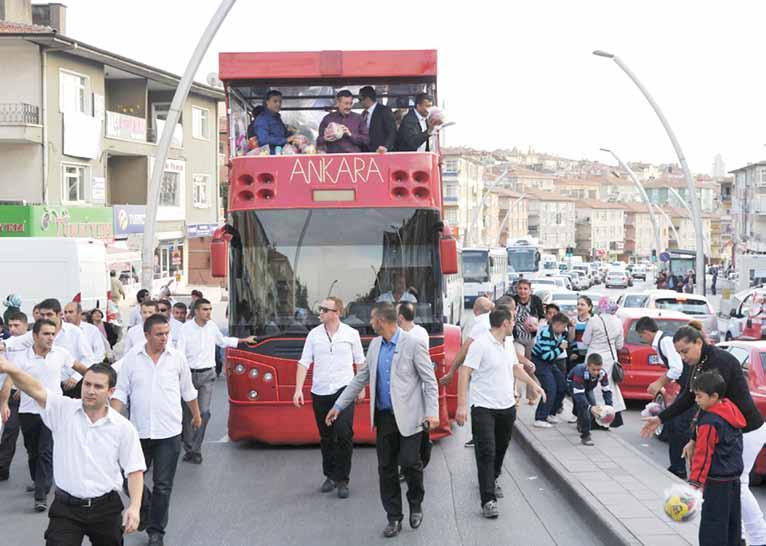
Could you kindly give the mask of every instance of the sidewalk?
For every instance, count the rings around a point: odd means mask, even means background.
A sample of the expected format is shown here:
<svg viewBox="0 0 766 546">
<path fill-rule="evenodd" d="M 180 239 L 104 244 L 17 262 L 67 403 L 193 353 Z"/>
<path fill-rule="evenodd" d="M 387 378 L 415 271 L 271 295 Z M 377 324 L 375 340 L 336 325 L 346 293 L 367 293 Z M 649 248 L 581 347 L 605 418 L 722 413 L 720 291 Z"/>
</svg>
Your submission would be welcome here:
<svg viewBox="0 0 766 546">
<path fill-rule="evenodd" d="M 607 431 L 593 431 L 593 439 L 596 445 L 591 447 L 581 445 L 575 424 L 561 423 L 550 429 L 533 428 L 534 406 L 523 404 L 519 408 L 516 424 L 516 439 L 524 449 L 531 453 L 551 479 L 559 483 L 567 494 L 579 499 L 587 516 L 613 536 L 615 545 L 648 546 L 685 546 L 697 544 L 699 518 L 683 523 L 674 523 L 663 513 L 663 490 L 672 484 L 683 483 L 615 435 Z"/>
</svg>

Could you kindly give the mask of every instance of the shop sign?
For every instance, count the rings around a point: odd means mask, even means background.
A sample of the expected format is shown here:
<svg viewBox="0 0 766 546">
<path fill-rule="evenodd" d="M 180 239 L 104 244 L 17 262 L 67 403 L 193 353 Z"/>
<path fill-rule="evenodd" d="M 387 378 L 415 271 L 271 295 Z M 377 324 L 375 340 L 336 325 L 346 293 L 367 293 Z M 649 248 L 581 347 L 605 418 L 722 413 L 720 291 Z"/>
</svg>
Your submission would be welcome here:
<svg viewBox="0 0 766 546">
<path fill-rule="evenodd" d="M 75 207 L 0 205 L 0 237 L 85 237 L 108 240 L 112 240 L 114 236 L 112 212 L 111 207 Z"/>
</svg>

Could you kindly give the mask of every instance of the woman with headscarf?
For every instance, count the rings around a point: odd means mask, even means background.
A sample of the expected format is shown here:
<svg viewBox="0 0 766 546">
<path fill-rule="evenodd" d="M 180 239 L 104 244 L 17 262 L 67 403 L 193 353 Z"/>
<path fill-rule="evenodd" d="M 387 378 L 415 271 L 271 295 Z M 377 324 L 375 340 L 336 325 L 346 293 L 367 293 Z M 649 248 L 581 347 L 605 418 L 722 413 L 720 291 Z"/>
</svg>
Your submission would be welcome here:
<svg viewBox="0 0 766 546">
<path fill-rule="evenodd" d="M 614 366 L 617 359 L 617 351 L 623 348 L 624 343 L 623 324 L 614 314 L 619 306 L 612 302 L 604 295 L 598 302 L 598 315 L 594 316 L 589 320 L 582 337 L 582 344 L 587 347 L 586 360 L 592 353 L 601 355 L 603 362 L 603 369 L 607 372 L 609 384 L 613 394 L 613 407 L 616 413 L 615 419 L 611 426 L 618 427 L 623 424 L 621 412 L 627 408 L 618 385 L 614 382 L 613 375 Z M 593 391 L 598 404 L 604 404 L 603 395 L 599 386 Z"/>
<path fill-rule="evenodd" d="M 3 315 L 3 323 L 8 324 L 10 315 L 17 312 L 20 312 L 22 303 L 21 297 L 16 294 L 11 294 L 6 297 L 3 304 L 6 308 Z"/>
<path fill-rule="evenodd" d="M 693 326 L 683 326 L 673 336 L 674 346 L 686 365 L 691 367 L 687 380 L 673 403 L 657 416 L 643 418 L 644 424 L 640 434 L 644 437 L 650 437 L 659 426 L 684 413 L 695 405 L 695 394 L 691 387 L 698 376 L 703 372 L 717 371 L 726 383 L 726 397 L 740 410 L 745 418 L 746 423 L 742 431 L 742 457 L 744 469 L 740 477 L 740 485 L 741 509 L 744 531 L 749 544 L 766 544 L 766 521 L 758 503 L 750 490 L 749 477 L 757 456 L 766 442 L 766 424 L 752 398 L 746 376 L 738 359 L 730 353 L 706 342 L 702 333 Z M 690 441 L 684 449 L 685 456 L 689 461 L 694 450 L 694 442 Z"/>
</svg>

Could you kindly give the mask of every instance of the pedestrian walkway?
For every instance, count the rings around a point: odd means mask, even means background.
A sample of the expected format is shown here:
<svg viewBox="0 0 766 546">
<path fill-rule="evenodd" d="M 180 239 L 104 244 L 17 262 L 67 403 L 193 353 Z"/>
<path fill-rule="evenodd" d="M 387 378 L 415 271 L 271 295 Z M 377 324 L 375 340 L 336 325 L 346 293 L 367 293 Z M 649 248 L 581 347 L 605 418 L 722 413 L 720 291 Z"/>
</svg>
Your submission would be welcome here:
<svg viewBox="0 0 766 546">
<path fill-rule="evenodd" d="M 574 498 L 579 497 L 585 517 L 597 523 L 614 536 L 615 544 L 651 546 L 670 546 L 697 545 L 699 519 L 683 523 L 672 522 L 663 512 L 663 490 L 674 483 L 683 483 L 610 431 L 593 431 L 594 446 L 582 446 L 575 424 L 560 423 L 549 429 L 533 428 L 534 406 L 523 404 L 520 408 L 516 424 L 517 433 L 515 438 L 527 451 L 536 454 L 552 481 L 559 482 L 563 491 Z"/>
</svg>

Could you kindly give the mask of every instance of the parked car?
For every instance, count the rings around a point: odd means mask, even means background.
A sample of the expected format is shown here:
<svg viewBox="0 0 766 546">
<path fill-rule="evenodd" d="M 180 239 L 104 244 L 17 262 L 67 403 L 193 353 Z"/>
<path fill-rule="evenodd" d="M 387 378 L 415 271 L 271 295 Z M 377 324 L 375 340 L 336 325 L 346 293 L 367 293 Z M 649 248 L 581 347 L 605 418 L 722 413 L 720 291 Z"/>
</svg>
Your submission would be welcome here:
<svg viewBox="0 0 766 546">
<path fill-rule="evenodd" d="M 563 282 L 564 286 L 567 290 L 574 290 L 574 286 L 571 277 L 567 275 L 555 275 L 549 278 L 558 279 L 559 279 Z"/>
<path fill-rule="evenodd" d="M 559 306 L 560 311 L 570 316 L 576 315 L 576 308 L 579 295 L 577 292 L 569 291 L 546 291 L 545 298 L 541 296 L 544 304 L 554 303 Z"/>
<path fill-rule="evenodd" d="M 631 271 L 631 274 L 634 279 L 640 279 L 645 281 L 647 277 L 647 273 L 646 268 L 642 265 L 635 265 Z"/>
<path fill-rule="evenodd" d="M 712 343 L 717 343 L 722 340 L 717 315 L 710 302 L 705 296 L 690 294 L 679 293 L 672 290 L 651 290 L 646 292 L 646 298 L 643 307 L 678 311 L 702 322 L 704 331 Z"/>
<path fill-rule="evenodd" d="M 599 263 L 595 262 L 589 262 L 589 266 L 593 283 L 594 284 L 601 284 L 603 277 L 602 272 L 601 274 Z"/>
<path fill-rule="evenodd" d="M 755 404 L 762 416 L 766 417 L 766 341 L 732 341 L 718 344 L 719 347 L 725 350 L 737 358 L 741 365 L 748 382 L 750 392 Z M 750 485 L 761 485 L 766 478 L 766 447 L 759 453 L 750 476 Z M 672 404 L 679 392 L 679 387 L 677 383 L 673 382 L 666 387 L 658 398 L 662 406 Z"/>
<path fill-rule="evenodd" d="M 604 284 L 606 288 L 626 288 L 630 287 L 628 273 L 624 270 L 612 269 L 607 272 Z"/>
<path fill-rule="evenodd" d="M 621 307 L 626 308 L 638 308 L 645 307 L 645 303 L 647 299 L 647 294 L 644 292 L 640 292 L 638 293 L 630 293 L 621 295 L 617 300 L 617 304 Z"/>
<path fill-rule="evenodd" d="M 548 287 L 557 287 L 561 289 L 567 289 L 564 279 L 560 278 L 560 276 L 547 276 L 545 277 L 537 277 L 529 279 L 532 285 L 533 292 L 537 287 L 545 286 Z"/>
<path fill-rule="evenodd" d="M 624 347 L 618 351 L 618 359 L 625 371 L 625 377 L 620 388 L 625 399 L 642 400 L 650 401 L 654 398 L 647 391 L 647 387 L 665 373 L 666 368 L 659 356 L 650 345 L 644 344 L 636 332 L 636 321 L 645 316 L 652 317 L 663 332 L 672 335 L 681 327 L 687 325 L 691 317 L 679 312 L 656 309 L 636 308 L 620 308 L 615 315 L 622 321 L 624 330 Z"/>
<path fill-rule="evenodd" d="M 727 330 L 724 336 L 726 341 L 737 340 L 756 340 L 763 339 L 766 325 L 766 289 L 759 288 L 743 291 L 734 296 L 735 305 L 730 312 L 730 318 Z"/>
<path fill-rule="evenodd" d="M 579 272 L 584 278 L 587 285 L 581 289 L 588 289 L 594 284 L 592 279 L 591 270 L 588 264 L 582 263 L 584 264 L 574 264 L 571 268 L 572 272 L 573 271 Z"/>
</svg>

